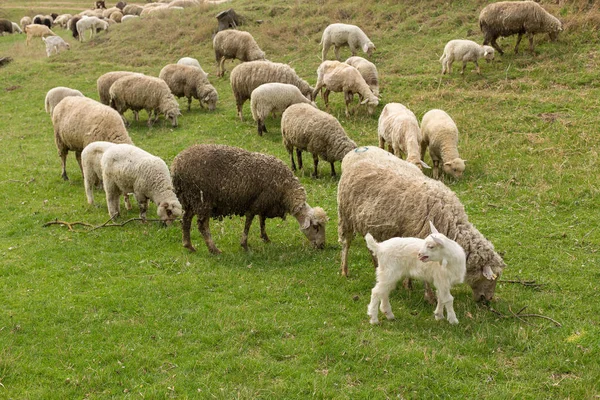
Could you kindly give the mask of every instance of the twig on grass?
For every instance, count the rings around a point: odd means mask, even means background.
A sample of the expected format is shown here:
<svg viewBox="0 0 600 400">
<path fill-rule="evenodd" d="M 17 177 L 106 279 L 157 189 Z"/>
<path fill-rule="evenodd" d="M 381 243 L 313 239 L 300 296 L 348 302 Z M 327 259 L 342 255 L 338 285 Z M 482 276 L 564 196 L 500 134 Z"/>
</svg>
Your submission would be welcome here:
<svg viewBox="0 0 600 400">
<path fill-rule="evenodd" d="M 505 314 L 491 307 L 486 307 L 489 311 L 499 316 L 504 319 L 509 318 L 515 318 L 529 325 L 533 325 L 522 319 L 525 318 L 540 318 L 548 320 L 555 324 L 558 327 L 562 327 L 562 324 L 550 317 L 539 314 L 521 314 L 527 307 L 527 306 L 522 307 L 516 314 L 510 306 L 508 307 L 510 314 Z"/>
<path fill-rule="evenodd" d="M 132 218 L 120 223 L 109 223 L 114 220 L 114 216 L 102 224 L 95 226 L 91 224 L 84 222 L 79 221 L 73 222 L 62 221 L 57 219 L 53 221 L 47 222 L 41 226 L 46 227 L 52 225 L 62 225 L 68 227 L 69 231 L 78 232 L 91 232 L 98 229 L 102 228 L 111 227 L 121 227 L 131 222 L 135 221 L 158 222 L 162 222 L 162 219 L 147 219 L 143 220 L 142 218 Z M 73 227 L 77 225 L 81 225 L 91 229 L 83 231 L 76 231 Z"/>
<path fill-rule="evenodd" d="M 54 221 L 46 222 L 41 226 L 46 227 L 52 225 L 63 225 L 68 227 L 69 231 L 74 231 L 73 226 L 77 225 L 81 225 L 89 227 L 93 227 L 93 225 L 83 222 L 80 221 L 70 222 L 63 221 L 56 219 Z"/>
<path fill-rule="evenodd" d="M 5 183 L 10 182 L 14 183 L 27 184 L 27 185 L 35 181 L 35 178 L 31 178 L 27 181 L 18 180 L 14 179 L 10 179 L 2 181 L 0 183 Z"/>
<path fill-rule="evenodd" d="M 524 286 L 529 287 L 540 288 L 546 284 L 536 283 L 536 280 L 526 280 L 518 279 L 516 280 L 501 280 L 497 282 L 500 283 L 505 283 L 520 284 Z"/>
</svg>

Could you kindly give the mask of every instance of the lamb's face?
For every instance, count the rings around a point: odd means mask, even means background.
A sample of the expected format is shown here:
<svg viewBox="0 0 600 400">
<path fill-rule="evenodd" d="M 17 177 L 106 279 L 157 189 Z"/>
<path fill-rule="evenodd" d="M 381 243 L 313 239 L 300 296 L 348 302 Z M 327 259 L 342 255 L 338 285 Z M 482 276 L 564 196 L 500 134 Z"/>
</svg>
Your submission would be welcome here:
<svg viewBox="0 0 600 400">
<path fill-rule="evenodd" d="M 444 173 L 445 173 L 452 176 L 456 178 L 460 178 L 462 175 L 465 169 L 465 164 L 464 160 L 458 158 L 448 162 L 444 163 L 443 168 Z"/>
<path fill-rule="evenodd" d="M 163 202 L 159 205 L 157 209 L 157 213 L 159 217 L 167 226 L 171 224 L 174 220 L 182 215 L 182 207 L 179 201 L 172 201 L 168 202 Z"/>
<path fill-rule="evenodd" d="M 495 50 L 493 47 L 489 46 L 483 46 L 484 48 L 484 58 L 488 63 L 492 61 L 494 59 L 495 55 Z"/>
<path fill-rule="evenodd" d="M 432 234 L 425 238 L 423 245 L 419 251 L 418 257 L 421 262 L 431 262 L 435 261 L 440 262 L 443 260 L 442 252 L 443 248 L 443 239 L 441 238 L 441 234 L 437 233 L 438 234 Z"/>
</svg>

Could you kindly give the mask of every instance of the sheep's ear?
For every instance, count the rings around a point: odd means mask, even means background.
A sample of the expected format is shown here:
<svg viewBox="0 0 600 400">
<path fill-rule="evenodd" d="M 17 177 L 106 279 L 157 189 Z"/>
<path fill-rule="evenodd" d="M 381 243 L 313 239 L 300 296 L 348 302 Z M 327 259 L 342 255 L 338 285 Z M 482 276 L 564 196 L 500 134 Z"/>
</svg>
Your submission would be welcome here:
<svg viewBox="0 0 600 400">
<path fill-rule="evenodd" d="M 419 160 L 420 163 L 422 167 L 427 169 L 431 169 L 431 167 L 422 160 Z"/>
<path fill-rule="evenodd" d="M 432 234 L 437 234 L 439 233 L 437 229 L 435 227 L 431 220 L 429 221 L 430 229 Z"/>
<path fill-rule="evenodd" d="M 311 222 L 310 217 L 307 216 L 304 220 L 302 224 L 301 225 L 301 230 L 305 230 L 309 228 L 311 224 Z"/>
<path fill-rule="evenodd" d="M 208 95 L 202 100 L 206 102 L 210 99 L 210 96 Z"/>
<path fill-rule="evenodd" d="M 366 98 L 359 104 L 363 105 L 367 103 L 369 99 L 367 98 Z"/>
<path fill-rule="evenodd" d="M 489 265 L 484 266 L 484 267 L 482 272 L 485 278 L 492 281 L 495 280 L 496 280 L 497 276 L 496 273 L 495 275 Z"/>
<path fill-rule="evenodd" d="M 443 246 L 443 240 L 440 238 L 436 236 L 432 235 L 431 237 L 434 241 L 437 244 L 441 246 Z"/>
<path fill-rule="evenodd" d="M 444 165 L 451 166 L 452 163 L 450 162 L 445 162 Z"/>
</svg>

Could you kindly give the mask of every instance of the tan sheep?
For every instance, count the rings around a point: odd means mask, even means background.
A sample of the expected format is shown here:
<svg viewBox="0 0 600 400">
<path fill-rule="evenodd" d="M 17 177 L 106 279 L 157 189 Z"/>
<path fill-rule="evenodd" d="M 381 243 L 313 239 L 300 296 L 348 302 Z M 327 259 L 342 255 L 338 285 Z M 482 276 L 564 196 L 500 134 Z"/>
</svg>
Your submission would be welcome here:
<svg viewBox="0 0 600 400">
<path fill-rule="evenodd" d="M 215 110 L 218 99 L 218 94 L 216 90 L 210 83 L 206 77 L 205 73 L 200 69 L 191 66 L 178 64 L 169 64 L 160 71 L 159 78 L 164 80 L 169 87 L 173 95 L 177 97 L 186 97 L 188 100 L 188 111 L 191 111 L 191 106 L 192 98 L 198 99 L 201 107 L 205 105 L 211 111 Z"/>
<path fill-rule="evenodd" d="M 45 25 L 37 24 L 30 24 L 25 27 L 25 31 L 27 35 L 26 45 L 29 46 L 31 39 L 35 37 L 40 37 L 55 36 L 56 34 L 49 28 Z"/>
<path fill-rule="evenodd" d="M 67 87 L 55 87 L 47 92 L 45 99 L 45 112 L 52 114 L 54 109 L 58 103 L 68 96 L 72 96 L 85 97 L 79 90 L 72 89 Z"/>
<path fill-rule="evenodd" d="M 236 30 L 225 30 L 217 33 L 213 40 L 213 46 L 215 53 L 215 58 L 218 65 L 218 69 L 217 76 L 222 77 L 225 73 L 225 68 L 224 64 L 227 59 L 237 59 L 243 62 L 261 60 L 265 60 L 265 54 L 260 48 L 250 33 Z"/>
<path fill-rule="evenodd" d="M 422 139 L 421 144 L 421 159 L 423 159 L 427 148 L 429 147 L 429 152 L 433 165 L 433 179 L 439 179 L 441 174 L 439 168 L 441 162 L 443 172 L 456 178 L 461 177 L 465 169 L 465 161 L 459 157 L 458 148 L 458 128 L 452 119 L 445 111 L 434 109 L 429 111 L 423 116 L 421 124 Z"/>
<path fill-rule="evenodd" d="M 379 97 L 379 85 L 378 72 L 376 66 L 371 62 L 361 57 L 357 56 L 354 56 L 347 59 L 345 63 L 354 67 L 358 70 L 365 81 L 375 96 Z"/>
</svg>

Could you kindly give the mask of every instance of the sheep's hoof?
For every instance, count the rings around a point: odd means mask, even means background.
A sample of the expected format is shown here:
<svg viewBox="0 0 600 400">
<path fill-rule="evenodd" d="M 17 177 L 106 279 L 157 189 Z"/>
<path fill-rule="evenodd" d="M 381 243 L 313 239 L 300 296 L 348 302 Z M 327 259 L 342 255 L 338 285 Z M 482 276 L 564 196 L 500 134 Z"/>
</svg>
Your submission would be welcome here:
<svg viewBox="0 0 600 400">
<path fill-rule="evenodd" d="M 379 325 L 380 323 L 377 317 L 372 317 L 369 322 L 370 322 L 371 325 Z"/>
<path fill-rule="evenodd" d="M 218 255 L 222 253 L 218 248 L 214 247 L 215 248 L 209 248 L 210 253 L 216 255 Z"/>
<path fill-rule="evenodd" d="M 437 321 L 441 320 L 445 319 L 444 318 L 443 314 L 435 314 L 434 312 L 434 316 Z"/>
<path fill-rule="evenodd" d="M 196 250 L 192 244 L 191 243 L 187 243 L 182 245 L 184 246 L 182 247 L 186 248 L 192 252 L 196 252 Z"/>
<path fill-rule="evenodd" d="M 261 235 L 261 239 L 262 239 L 264 243 L 269 243 L 271 242 L 268 236 L 266 235 L 262 236 Z"/>
<path fill-rule="evenodd" d="M 449 323 L 452 325 L 457 325 L 459 322 L 457 318 L 455 318 L 450 320 L 449 319 Z"/>
<path fill-rule="evenodd" d="M 391 321 L 395 320 L 395 318 L 394 314 L 390 312 L 389 314 L 387 313 L 385 314 L 387 319 Z"/>
</svg>

